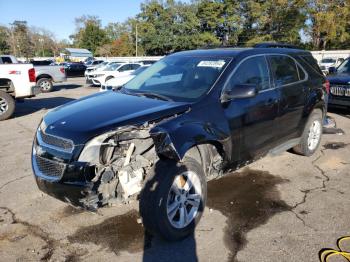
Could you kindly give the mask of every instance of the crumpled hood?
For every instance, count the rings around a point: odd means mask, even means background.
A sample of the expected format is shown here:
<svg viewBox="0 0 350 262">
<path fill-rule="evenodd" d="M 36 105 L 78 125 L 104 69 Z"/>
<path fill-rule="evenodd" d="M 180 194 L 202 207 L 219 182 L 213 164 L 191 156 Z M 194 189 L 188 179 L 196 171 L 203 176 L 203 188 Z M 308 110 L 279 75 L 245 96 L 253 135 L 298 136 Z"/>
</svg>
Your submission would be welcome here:
<svg viewBox="0 0 350 262">
<path fill-rule="evenodd" d="M 330 82 L 332 84 L 350 84 L 350 75 L 348 74 L 338 74 L 340 75 L 335 75 L 327 77 L 327 78 Z"/>
<path fill-rule="evenodd" d="M 76 100 L 59 107 L 51 111 L 45 116 L 43 120 L 46 126 L 45 133 L 70 139 L 76 144 L 83 144 L 92 138 L 96 136 L 119 127 L 130 125 L 139 124 L 186 111 L 190 105 L 189 103 L 179 102 L 172 102 L 131 95 L 127 95 L 115 92 L 102 92 Z"/>
</svg>

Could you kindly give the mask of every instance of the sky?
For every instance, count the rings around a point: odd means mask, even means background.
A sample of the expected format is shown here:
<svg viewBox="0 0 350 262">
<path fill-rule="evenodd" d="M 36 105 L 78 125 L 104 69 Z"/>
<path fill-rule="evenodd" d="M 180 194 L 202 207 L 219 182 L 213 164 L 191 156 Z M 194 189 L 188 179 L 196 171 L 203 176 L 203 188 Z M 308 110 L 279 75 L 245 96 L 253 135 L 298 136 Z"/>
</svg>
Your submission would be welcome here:
<svg viewBox="0 0 350 262">
<path fill-rule="evenodd" d="M 69 35 L 73 34 L 75 29 L 74 18 L 84 15 L 97 15 L 102 21 L 102 25 L 104 26 L 111 22 L 124 22 L 128 17 L 132 17 L 140 12 L 140 4 L 145 0 L 60 0 L 0 0 L 0 25 L 7 25 L 15 20 L 23 20 L 27 21 L 29 26 L 34 26 L 44 28 L 52 32 L 58 40 L 69 39 Z"/>
</svg>

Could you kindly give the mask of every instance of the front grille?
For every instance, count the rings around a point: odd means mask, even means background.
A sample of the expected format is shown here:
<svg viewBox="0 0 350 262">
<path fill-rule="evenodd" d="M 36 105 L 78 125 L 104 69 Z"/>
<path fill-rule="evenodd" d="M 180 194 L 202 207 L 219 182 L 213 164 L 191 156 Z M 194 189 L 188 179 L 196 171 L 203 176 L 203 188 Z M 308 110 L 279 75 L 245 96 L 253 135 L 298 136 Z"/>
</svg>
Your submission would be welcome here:
<svg viewBox="0 0 350 262">
<path fill-rule="evenodd" d="M 65 170 L 66 165 L 65 164 L 54 161 L 35 155 L 36 164 L 38 169 L 43 175 L 58 179 L 62 177 Z"/>
<path fill-rule="evenodd" d="M 350 96 L 350 87 L 341 85 L 332 85 L 330 89 L 330 91 L 332 95 L 341 96 Z"/>
<path fill-rule="evenodd" d="M 45 133 L 41 131 L 39 134 L 43 142 L 51 146 L 53 146 L 63 150 L 64 151 L 66 151 L 71 152 L 73 149 L 73 144 L 71 141 L 58 137 L 46 134 Z"/>
</svg>

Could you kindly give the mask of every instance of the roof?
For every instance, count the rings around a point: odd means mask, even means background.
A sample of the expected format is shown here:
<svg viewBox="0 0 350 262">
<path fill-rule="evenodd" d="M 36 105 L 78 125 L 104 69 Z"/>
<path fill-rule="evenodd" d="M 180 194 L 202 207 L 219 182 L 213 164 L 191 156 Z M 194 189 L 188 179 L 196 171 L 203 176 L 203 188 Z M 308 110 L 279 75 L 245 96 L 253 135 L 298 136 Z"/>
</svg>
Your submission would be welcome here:
<svg viewBox="0 0 350 262">
<path fill-rule="evenodd" d="M 73 48 L 64 48 L 63 51 L 64 53 L 68 53 L 68 55 L 75 57 L 91 57 L 93 56 L 91 52 L 87 49 Z"/>
<path fill-rule="evenodd" d="M 183 55 L 197 56 L 230 57 L 234 57 L 240 54 L 252 55 L 257 54 L 279 54 L 277 53 L 286 54 L 303 54 L 310 53 L 309 51 L 301 50 L 303 49 L 283 48 L 262 48 L 258 47 L 260 48 L 223 48 L 203 49 L 187 51 L 184 51 L 172 54 L 172 56 Z"/>
</svg>

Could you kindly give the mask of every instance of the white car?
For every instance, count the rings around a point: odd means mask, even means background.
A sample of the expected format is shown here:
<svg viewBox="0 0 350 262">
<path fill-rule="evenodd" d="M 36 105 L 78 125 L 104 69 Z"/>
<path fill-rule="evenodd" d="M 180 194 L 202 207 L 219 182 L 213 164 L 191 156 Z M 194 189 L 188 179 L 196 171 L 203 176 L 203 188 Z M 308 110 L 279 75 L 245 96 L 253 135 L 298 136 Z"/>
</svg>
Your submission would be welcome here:
<svg viewBox="0 0 350 262">
<path fill-rule="evenodd" d="M 341 64 L 344 60 L 344 58 L 323 58 L 319 63 L 320 69 L 321 69 L 323 73 L 327 75 L 329 72 L 329 68 L 332 67 L 336 67 Z"/>
<path fill-rule="evenodd" d="M 108 80 L 116 77 L 129 75 L 134 71 L 143 65 L 140 63 L 116 63 L 118 62 L 110 64 L 103 70 L 96 72 L 96 70 L 94 75 L 91 79 L 93 84 L 99 86 L 104 85 L 107 80 L 108 82 Z"/>
<path fill-rule="evenodd" d="M 91 78 L 94 74 L 95 71 L 101 70 L 105 68 L 109 63 L 112 63 L 110 62 L 106 61 L 101 63 L 100 64 L 88 67 L 86 69 L 84 73 L 86 80 L 87 83 L 91 83 Z"/>
<path fill-rule="evenodd" d="M 114 77 L 106 81 L 104 85 L 101 85 L 100 91 L 102 92 L 103 91 L 114 90 L 119 88 L 135 77 L 137 75 L 142 72 L 150 66 L 151 65 L 146 65 L 139 67 L 139 68 L 128 75 L 122 75 L 118 77 Z"/>
</svg>

